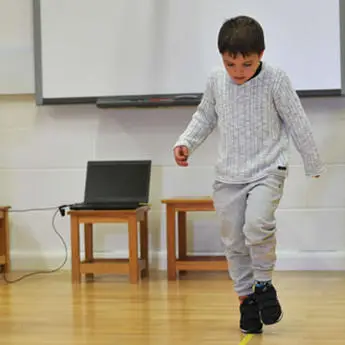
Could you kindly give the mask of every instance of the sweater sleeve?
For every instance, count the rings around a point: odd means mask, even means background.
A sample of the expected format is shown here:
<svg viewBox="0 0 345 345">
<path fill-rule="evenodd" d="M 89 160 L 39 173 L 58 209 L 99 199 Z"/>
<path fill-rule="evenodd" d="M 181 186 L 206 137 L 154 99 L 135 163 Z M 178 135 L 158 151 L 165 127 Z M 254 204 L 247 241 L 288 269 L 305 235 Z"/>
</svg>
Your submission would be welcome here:
<svg viewBox="0 0 345 345">
<path fill-rule="evenodd" d="M 313 136 L 311 124 L 303 108 L 298 95 L 293 88 L 290 80 L 284 72 L 282 72 L 275 84 L 274 91 L 274 101 L 278 112 L 288 131 L 292 138 L 297 150 L 301 156 L 304 164 L 305 174 L 308 176 L 316 176 L 321 174 L 326 169 L 320 158 L 318 150 Z"/>
<path fill-rule="evenodd" d="M 192 118 L 187 127 L 178 139 L 174 147 L 179 146 L 184 146 L 188 147 L 190 154 L 198 148 L 206 139 L 213 131 L 217 124 L 217 115 L 215 109 L 214 84 L 214 79 L 210 76 L 207 82 L 205 91 L 202 97 L 201 101 L 192 117 Z"/>
</svg>

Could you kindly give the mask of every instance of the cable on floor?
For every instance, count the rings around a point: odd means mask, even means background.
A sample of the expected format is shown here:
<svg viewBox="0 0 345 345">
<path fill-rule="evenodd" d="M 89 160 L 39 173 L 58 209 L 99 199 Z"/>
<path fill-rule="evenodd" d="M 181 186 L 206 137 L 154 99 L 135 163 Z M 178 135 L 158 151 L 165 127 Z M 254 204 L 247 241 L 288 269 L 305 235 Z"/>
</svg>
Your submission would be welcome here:
<svg viewBox="0 0 345 345">
<path fill-rule="evenodd" d="M 56 234 L 60 239 L 64 247 L 65 252 L 65 256 L 61 264 L 55 268 L 50 270 L 44 270 L 32 272 L 24 275 L 18 278 L 13 280 L 9 280 L 5 272 L 3 270 L 3 277 L 5 282 L 9 284 L 15 283 L 20 281 L 31 276 L 42 274 L 47 274 L 54 273 L 62 269 L 66 263 L 68 258 L 68 250 L 67 245 L 64 239 L 57 229 L 55 223 L 56 218 L 59 213 L 62 218 L 65 214 L 65 208 L 70 205 L 62 205 L 58 207 L 35 208 L 25 209 L 9 209 L 8 212 L 11 213 L 19 213 L 26 212 L 41 211 L 56 210 L 52 217 L 51 224 L 53 229 Z"/>
</svg>

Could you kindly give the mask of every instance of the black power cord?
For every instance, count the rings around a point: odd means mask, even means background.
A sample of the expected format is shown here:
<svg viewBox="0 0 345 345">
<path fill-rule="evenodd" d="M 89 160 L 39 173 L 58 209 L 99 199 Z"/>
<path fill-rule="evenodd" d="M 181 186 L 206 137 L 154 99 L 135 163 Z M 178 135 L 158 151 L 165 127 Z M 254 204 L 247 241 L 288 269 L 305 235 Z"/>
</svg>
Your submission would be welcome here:
<svg viewBox="0 0 345 345">
<path fill-rule="evenodd" d="M 6 275 L 4 271 L 2 272 L 5 283 L 11 284 L 23 280 L 23 279 L 34 275 L 43 274 L 53 273 L 58 271 L 66 264 L 68 257 L 68 250 L 67 245 L 64 239 L 57 229 L 56 230 L 55 221 L 58 214 L 62 217 L 66 216 L 65 215 L 65 209 L 71 205 L 62 205 L 57 207 L 36 208 L 16 210 L 9 209 L 8 212 L 11 213 L 19 213 L 26 212 L 41 211 L 56 210 L 53 215 L 51 223 L 54 231 L 60 239 L 64 247 L 65 251 L 65 257 L 62 263 L 57 267 L 51 270 L 42 271 L 38 271 L 26 274 L 14 280 L 9 280 Z"/>
</svg>

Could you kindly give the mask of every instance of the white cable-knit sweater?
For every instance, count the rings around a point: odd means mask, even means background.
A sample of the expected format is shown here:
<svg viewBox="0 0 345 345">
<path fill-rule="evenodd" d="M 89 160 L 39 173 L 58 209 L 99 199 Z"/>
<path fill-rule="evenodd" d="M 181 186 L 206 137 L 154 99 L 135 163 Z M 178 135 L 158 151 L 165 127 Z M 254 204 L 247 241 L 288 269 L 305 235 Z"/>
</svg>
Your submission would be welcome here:
<svg viewBox="0 0 345 345">
<path fill-rule="evenodd" d="M 281 69 L 272 67 L 263 61 L 261 72 L 256 76 L 242 85 L 235 84 L 227 73 L 225 69 L 218 69 L 211 73 L 202 99 L 188 126 L 176 142 L 175 146 L 184 145 L 188 147 L 191 154 L 208 136 L 214 129 L 218 129 L 219 134 L 218 157 L 216 167 L 216 180 L 231 183 L 246 183 L 262 177 L 269 173 L 276 171 L 278 166 L 288 166 L 289 141 L 289 134 L 303 160 L 306 176 L 313 176 L 321 174 L 324 170 L 324 166 L 320 158 L 313 136 L 310 123 L 303 109 L 299 98 L 286 74 Z"/>
</svg>

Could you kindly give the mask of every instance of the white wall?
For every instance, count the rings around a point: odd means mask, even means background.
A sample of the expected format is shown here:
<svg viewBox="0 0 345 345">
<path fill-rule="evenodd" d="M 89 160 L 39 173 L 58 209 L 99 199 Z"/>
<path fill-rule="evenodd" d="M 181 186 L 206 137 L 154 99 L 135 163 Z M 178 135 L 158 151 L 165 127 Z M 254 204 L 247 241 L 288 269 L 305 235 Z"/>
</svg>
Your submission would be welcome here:
<svg viewBox="0 0 345 345">
<path fill-rule="evenodd" d="M 150 252 L 156 266 L 164 269 L 166 260 L 165 231 L 165 214 L 160 199 L 175 195 L 210 195 L 215 157 L 215 135 L 211 136 L 196 153 L 188 169 L 176 167 L 172 157 L 171 147 L 190 119 L 194 108 L 161 109 L 98 110 L 92 105 L 44 107 L 36 108 L 33 96 L 13 96 L 0 96 L 0 205 L 11 205 L 13 209 L 54 206 L 82 200 L 83 195 L 86 161 L 94 159 L 153 158 L 153 165 L 151 193 L 152 210 L 150 214 Z M 322 155 L 328 166 L 328 172 L 319 180 L 309 180 L 305 178 L 300 159 L 293 148 L 291 173 L 286 186 L 286 193 L 278 211 L 279 237 L 278 269 L 345 269 L 345 136 L 345 100 L 337 98 L 322 99 L 302 99 L 312 122 L 316 139 Z M 55 266 L 64 259 L 64 249 L 51 226 L 52 211 L 11 213 L 11 251 L 14 269 L 40 269 Z M 31 15 L 31 3 L 18 0 L 1 0 L 0 6 L 7 14 L 6 21 L 0 21 L 3 26 L 0 42 L 20 42 L 25 51 L 32 51 L 31 36 L 26 33 L 33 29 L 31 20 L 22 20 Z M 189 216 L 189 251 L 194 252 L 221 252 L 218 223 L 213 213 L 196 213 Z M 116 225 L 96 226 L 96 238 L 95 249 L 99 255 L 127 255 L 126 227 Z M 69 245 L 69 219 L 57 217 L 56 225 Z M 22 58 L 32 67 L 32 53 L 26 60 L 23 53 Z M 9 75 L 9 94 L 14 89 Z M 23 82 L 28 81 L 30 77 L 23 77 Z M 17 84 L 17 92 L 23 84 Z M 26 30 L 18 29 L 24 25 Z"/>
<path fill-rule="evenodd" d="M 151 194 L 152 210 L 150 214 L 150 251 L 155 260 L 153 264 L 165 268 L 165 214 L 160 202 L 162 198 L 177 195 L 206 195 L 211 193 L 216 138 L 213 134 L 196 153 L 187 169 L 176 167 L 172 158 L 171 146 L 190 119 L 194 108 L 159 109 L 98 110 L 92 105 L 36 107 L 32 96 L 2 96 L 0 102 L 0 204 L 5 205 L 9 204 L 15 209 L 53 206 L 82 200 L 83 194 L 86 160 L 94 159 L 146 158 L 153 155 L 153 168 Z M 286 192 L 278 212 L 279 238 L 278 267 L 286 269 L 345 269 L 345 173 L 345 100 L 335 98 L 323 99 L 303 99 L 303 103 L 311 119 L 316 139 L 322 155 L 328 166 L 328 171 L 319 181 L 305 178 L 300 159 L 293 148 L 291 173 L 286 186 Z M 63 258 L 63 247 L 51 226 L 52 211 L 11 214 L 11 246 L 14 268 L 38 269 L 59 263 Z M 190 233 L 189 248 L 190 252 L 221 252 L 218 223 L 213 213 L 195 213 L 190 216 L 188 225 Z M 95 249 L 99 255 L 127 255 L 127 239 L 125 226 L 97 225 Z M 57 227 L 69 244 L 69 218 L 57 218 Z"/>
<path fill-rule="evenodd" d="M 32 7 L 31 0 L 0 0 L 0 94 L 15 94 L 30 93 L 34 91 L 34 71 L 33 67 L 34 63 L 33 35 L 32 30 L 33 23 L 32 16 Z"/>
</svg>

